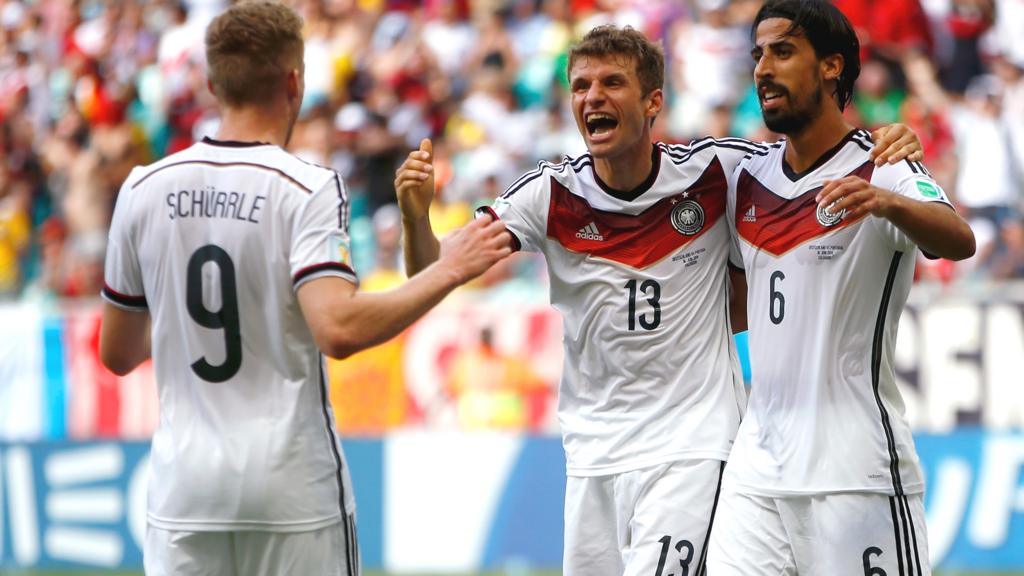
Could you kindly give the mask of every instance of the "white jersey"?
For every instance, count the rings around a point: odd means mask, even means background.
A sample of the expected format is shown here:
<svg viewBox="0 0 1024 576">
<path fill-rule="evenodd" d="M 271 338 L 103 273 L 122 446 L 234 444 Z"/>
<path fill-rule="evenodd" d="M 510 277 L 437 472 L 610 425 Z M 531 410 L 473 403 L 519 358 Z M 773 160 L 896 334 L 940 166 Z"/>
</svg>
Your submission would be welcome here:
<svg viewBox="0 0 1024 576">
<path fill-rule="evenodd" d="M 726 459 L 745 404 L 745 393 L 729 324 L 727 268 L 729 240 L 725 211 L 726 176 L 746 153 L 765 148 L 739 139 L 704 140 L 685 146 L 654 145 L 654 168 L 648 180 L 629 193 L 613 192 L 597 179 L 589 153 L 556 165 L 544 162 L 514 183 L 494 204 L 494 211 L 512 233 L 519 248 L 545 254 L 550 281 L 551 304 L 563 317 L 565 355 L 557 405 L 569 475 L 586 476 L 613 474 L 681 459 Z"/>
<path fill-rule="evenodd" d="M 825 182 L 853 175 L 914 200 L 948 203 L 942 190 L 920 164 L 907 162 L 876 168 L 867 154 L 873 145 L 867 132 L 856 130 L 802 174 L 794 174 L 784 162 L 785 141 L 746 158 L 730 178 L 728 215 L 738 238 L 731 264 L 745 268 L 748 287 L 748 319 L 752 382 L 748 408 L 726 470 L 726 481 L 747 492 L 768 496 L 855 491 L 901 494 L 922 492 L 923 478 L 894 374 L 893 355 L 899 318 L 912 283 L 916 247 L 909 237 L 888 220 L 871 216 L 852 221 L 818 208 L 814 198 Z"/>
<path fill-rule="evenodd" d="M 306 531 L 340 522 L 354 506 L 348 473 L 335 430 L 322 359 L 302 315 L 295 293 L 300 285 L 315 278 L 334 275 L 356 283 L 350 262 L 345 189 L 335 172 L 303 162 L 276 146 L 206 140 L 154 164 L 133 170 L 120 191 L 110 231 L 103 295 L 113 305 L 132 310 L 148 310 L 152 319 L 152 350 L 160 403 L 160 422 L 152 442 L 148 502 L 149 522 L 162 529 L 197 531 L 241 530 Z"/>
</svg>

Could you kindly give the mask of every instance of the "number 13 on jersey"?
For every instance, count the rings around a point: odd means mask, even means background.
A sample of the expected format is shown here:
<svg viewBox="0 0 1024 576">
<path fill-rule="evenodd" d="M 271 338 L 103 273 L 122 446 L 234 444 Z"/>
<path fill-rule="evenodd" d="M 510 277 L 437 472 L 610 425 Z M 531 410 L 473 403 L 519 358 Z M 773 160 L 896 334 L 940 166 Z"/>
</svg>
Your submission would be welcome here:
<svg viewBox="0 0 1024 576">
<path fill-rule="evenodd" d="M 660 304 L 661 292 L 661 286 L 656 280 L 648 279 L 639 283 L 639 290 L 637 280 L 633 279 L 626 283 L 625 288 L 629 291 L 628 300 L 628 331 L 635 331 L 638 323 L 641 328 L 648 331 L 656 329 L 661 324 L 661 308 Z M 637 302 L 638 292 L 642 293 L 650 307 L 650 313 L 644 312 L 638 315 L 637 308 Z"/>
</svg>

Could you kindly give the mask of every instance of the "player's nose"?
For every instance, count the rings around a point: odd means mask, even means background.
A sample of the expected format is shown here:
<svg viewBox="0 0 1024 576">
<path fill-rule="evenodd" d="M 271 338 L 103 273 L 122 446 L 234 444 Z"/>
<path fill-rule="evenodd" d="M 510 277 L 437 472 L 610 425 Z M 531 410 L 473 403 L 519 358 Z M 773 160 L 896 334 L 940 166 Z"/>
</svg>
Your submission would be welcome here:
<svg viewBox="0 0 1024 576">
<path fill-rule="evenodd" d="M 604 98 L 604 93 L 603 89 L 598 82 L 593 82 L 588 88 L 585 97 L 585 101 L 588 103 L 601 102 Z"/>
<path fill-rule="evenodd" d="M 756 62 L 755 65 L 754 74 L 755 80 L 759 80 L 773 76 L 773 71 L 771 61 L 766 55 L 762 55 Z"/>
</svg>

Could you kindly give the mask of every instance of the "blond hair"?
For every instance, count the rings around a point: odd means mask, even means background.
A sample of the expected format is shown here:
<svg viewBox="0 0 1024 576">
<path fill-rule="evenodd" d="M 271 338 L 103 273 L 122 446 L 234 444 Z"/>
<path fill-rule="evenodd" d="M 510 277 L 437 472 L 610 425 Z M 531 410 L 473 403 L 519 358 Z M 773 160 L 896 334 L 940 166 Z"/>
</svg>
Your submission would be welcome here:
<svg viewBox="0 0 1024 576">
<path fill-rule="evenodd" d="M 259 0 L 243 2 L 234 5 L 214 19 L 208 26 L 205 39 L 208 76 L 217 98 L 228 105 L 265 104 L 272 100 L 282 88 L 282 79 L 289 70 L 301 67 L 303 56 L 302 19 L 294 10 L 278 2 Z"/>
</svg>

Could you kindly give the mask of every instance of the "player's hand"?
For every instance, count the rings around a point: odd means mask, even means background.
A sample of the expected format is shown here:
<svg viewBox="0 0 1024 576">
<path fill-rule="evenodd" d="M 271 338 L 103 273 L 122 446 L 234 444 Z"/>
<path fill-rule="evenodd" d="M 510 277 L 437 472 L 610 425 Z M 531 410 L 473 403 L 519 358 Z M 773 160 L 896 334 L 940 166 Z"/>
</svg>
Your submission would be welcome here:
<svg viewBox="0 0 1024 576">
<path fill-rule="evenodd" d="M 478 218 L 447 235 L 440 243 L 439 264 L 450 267 L 455 274 L 458 283 L 462 284 L 480 275 L 497 262 L 511 254 L 512 250 L 509 234 L 501 220 L 486 218 Z"/>
<path fill-rule="evenodd" d="M 870 152 L 870 156 L 877 167 L 886 163 L 893 164 L 905 159 L 918 162 L 924 159 L 923 147 L 917 135 L 906 125 L 897 123 L 877 129 L 871 134 L 875 145 Z"/>
<path fill-rule="evenodd" d="M 848 176 L 838 180 L 827 181 L 822 189 L 816 197 L 817 204 L 824 207 L 829 214 L 836 214 L 846 210 L 843 218 L 848 221 L 855 220 L 865 215 L 870 214 L 880 217 L 885 217 L 896 196 L 893 192 L 876 187 L 860 177 Z"/>
<path fill-rule="evenodd" d="M 400 208 L 404 218 L 411 220 L 422 218 L 427 216 L 434 194 L 434 182 L 432 142 L 428 139 L 423 139 L 418 150 L 410 152 L 407 158 L 396 172 L 396 178 L 394 183 Z"/>
</svg>

